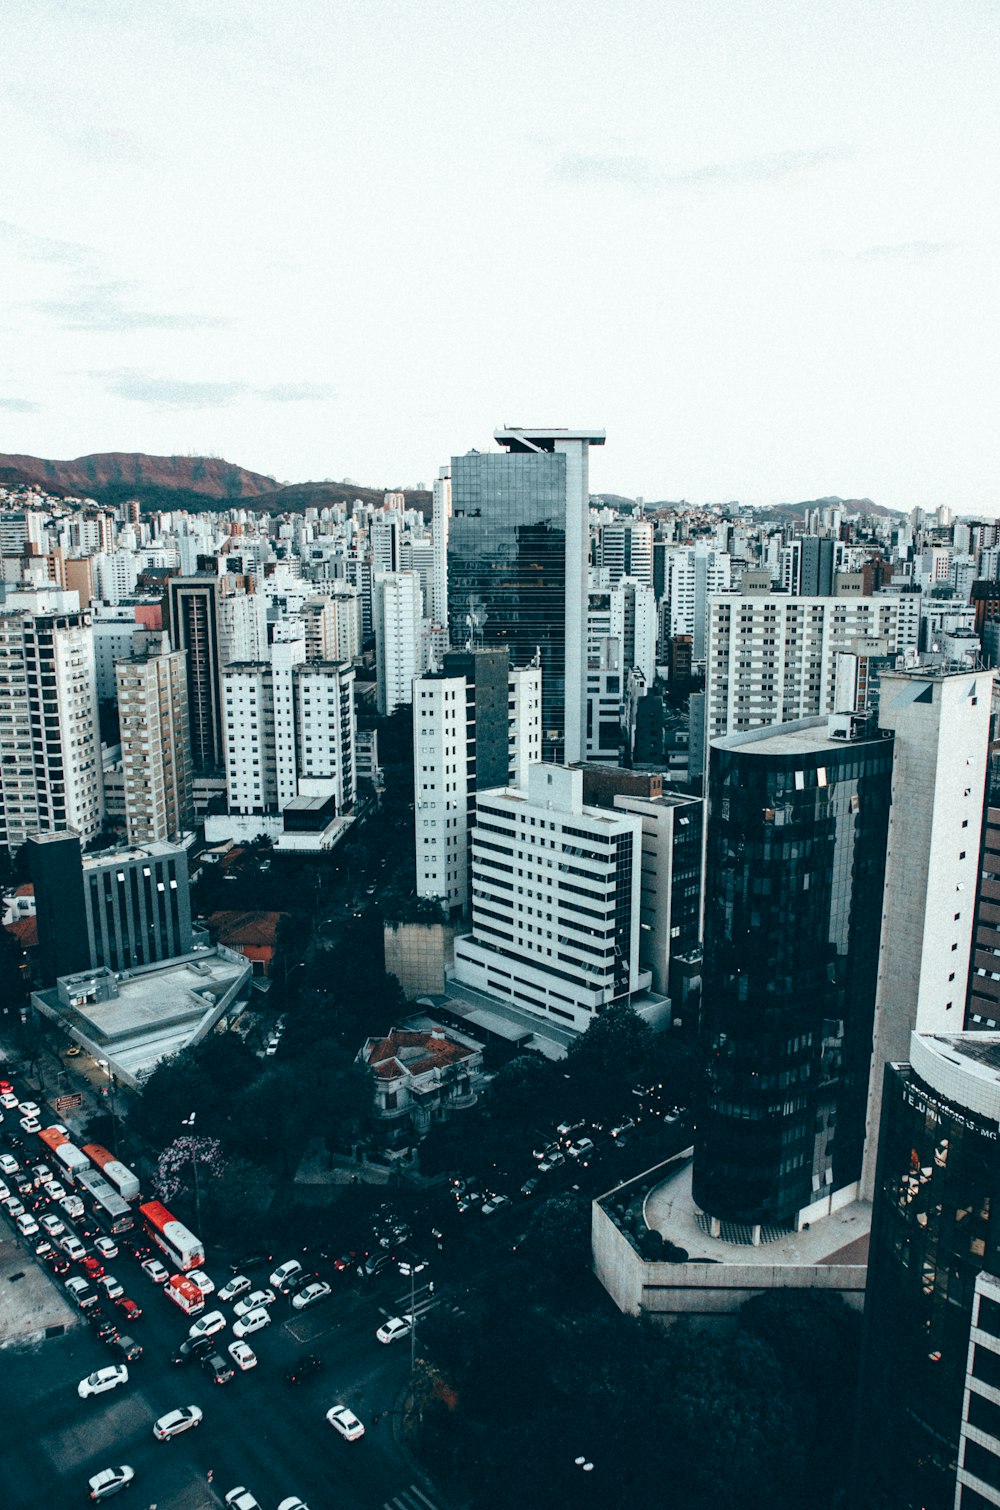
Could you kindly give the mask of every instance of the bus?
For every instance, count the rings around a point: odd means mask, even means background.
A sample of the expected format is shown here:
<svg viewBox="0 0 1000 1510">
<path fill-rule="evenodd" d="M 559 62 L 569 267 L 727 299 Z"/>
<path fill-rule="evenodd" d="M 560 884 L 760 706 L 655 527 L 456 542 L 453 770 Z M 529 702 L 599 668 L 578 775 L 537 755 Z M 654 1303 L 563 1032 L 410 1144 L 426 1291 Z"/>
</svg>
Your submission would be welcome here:
<svg viewBox="0 0 1000 1510">
<path fill-rule="evenodd" d="M 83 1152 L 125 1201 L 133 1201 L 140 1196 L 140 1183 L 135 1174 L 104 1147 L 95 1143 L 83 1145 Z"/>
<path fill-rule="evenodd" d="M 40 1140 L 51 1153 L 58 1166 L 61 1175 L 68 1179 L 70 1184 L 75 1184 L 79 1173 L 92 1167 L 89 1159 L 85 1153 L 74 1145 L 65 1134 L 53 1126 L 39 1131 L 38 1136 Z"/>
<path fill-rule="evenodd" d="M 149 1202 L 140 1205 L 139 1209 L 146 1232 L 156 1244 L 168 1257 L 177 1269 L 184 1271 L 204 1264 L 204 1249 L 198 1238 L 172 1216 L 161 1202 Z"/>
<path fill-rule="evenodd" d="M 99 1224 L 111 1235 L 119 1235 L 132 1230 L 135 1224 L 131 1207 L 95 1169 L 81 1170 L 76 1180 L 79 1190 L 87 1196 Z"/>
</svg>

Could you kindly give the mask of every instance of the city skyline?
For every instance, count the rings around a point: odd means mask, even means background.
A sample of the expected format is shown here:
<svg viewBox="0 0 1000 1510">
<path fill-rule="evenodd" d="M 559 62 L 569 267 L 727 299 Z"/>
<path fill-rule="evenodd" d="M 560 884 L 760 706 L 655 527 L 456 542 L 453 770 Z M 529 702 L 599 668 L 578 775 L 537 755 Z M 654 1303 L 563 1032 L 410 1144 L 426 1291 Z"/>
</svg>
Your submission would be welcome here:
<svg viewBox="0 0 1000 1510">
<path fill-rule="evenodd" d="M 985 4 L 933 16 L 854 4 L 826 17 L 789 3 L 752 17 L 727 0 L 667 14 L 640 2 L 612 15 L 593 7 L 509 7 L 500 33 L 485 12 L 343 10 L 301 0 L 291 13 L 253 15 L 225 0 L 209 17 L 179 2 L 153 15 L 134 5 L 70 15 L 54 4 L 15 5 L 3 23 L 12 76 L 0 272 L 7 290 L 0 375 L 0 424 L 6 449 L 60 458 L 109 449 L 219 454 L 279 478 L 351 476 L 370 484 L 428 483 L 448 456 L 488 442 L 495 425 L 556 421 L 606 426 L 611 444 L 595 462 L 593 488 L 644 497 L 765 503 L 839 494 L 906 510 L 946 503 L 958 512 L 997 512 L 992 414 L 997 304 L 982 196 L 1000 154 L 990 86 L 997 39 Z"/>
</svg>

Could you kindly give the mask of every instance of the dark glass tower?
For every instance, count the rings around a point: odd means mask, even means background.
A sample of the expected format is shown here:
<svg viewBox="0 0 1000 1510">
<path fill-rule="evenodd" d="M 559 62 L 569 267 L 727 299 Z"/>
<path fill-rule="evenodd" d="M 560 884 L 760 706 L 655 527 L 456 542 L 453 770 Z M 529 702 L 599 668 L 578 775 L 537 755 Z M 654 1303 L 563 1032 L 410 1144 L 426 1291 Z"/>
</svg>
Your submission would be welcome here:
<svg viewBox="0 0 1000 1510">
<path fill-rule="evenodd" d="M 693 1177 L 693 1199 L 711 1217 L 740 1225 L 792 1226 L 800 1214 L 860 1179 L 862 1161 L 879 947 L 893 752 L 892 738 L 833 738 L 825 720 L 814 719 L 717 739 L 711 747 L 707 841 L 702 1042 L 704 1081 Z"/>
<path fill-rule="evenodd" d="M 590 444 L 603 444 L 603 432 L 547 429 L 496 431 L 503 453 L 475 453 L 451 458 L 452 506 L 448 544 L 448 599 L 450 640 L 453 648 L 507 648 L 511 667 L 526 667 L 538 654 L 542 671 L 542 758 L 567 763 L 582 759 L 582 733 L 586 694 L 586 577 L 589 542 L 588 452 Z"/>
<path fill-rule="evenodd" d="M 852 1504 L 884 1510 L 980 1510 L 1000 1499 L 1000 1306 L 986 1297 L 997 1289 L 1000 1194 L 1000 1036 L 974 1033 L 953 1036 L 911 1035 L 911 1063 L 886 1066 L 867 1283 L 859 1414 L 858 1485 Z M 956 1501 L 956 1480 L 963 1481 L 962 1497 Z M 995 1492 L 984 1496 L 977 1484 Z"/>
</svg>

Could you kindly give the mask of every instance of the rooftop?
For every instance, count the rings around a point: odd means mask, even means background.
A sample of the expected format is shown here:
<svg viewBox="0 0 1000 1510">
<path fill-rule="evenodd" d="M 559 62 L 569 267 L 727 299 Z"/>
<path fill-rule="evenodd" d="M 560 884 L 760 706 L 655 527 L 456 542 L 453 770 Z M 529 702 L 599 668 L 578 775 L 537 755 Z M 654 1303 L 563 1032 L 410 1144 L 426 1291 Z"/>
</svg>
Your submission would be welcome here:
<svg viewBox="0 0 1000 1510">
<path fill-rule="evenodd" d="M 596 429 L 570 429 L 563 427 L 507 427 L 495 430 L 494 437 L 498 443 L 512 451 L 553 451 L 556 441 L 579 440 L 595 445 L 605 445 L 606 431 Z"/>
<path fill-rule="evenodd" d="M 465 1044 L 448 1039 L 443 1029 L 419 1031 L 393 1028 L 385 1038 L 367 1040 L 363 1050 L 364 1057 L 376 1076 L 382 1079 L 395 1079 L 402 1075 L 418 1076 L 468 1059 L 477 1051 Z"/>
<path fill-rule="evenodd" d="M 870 743 L 886 739 L 884 730 L 859 739 L 834 736 L 831 732 L 831 721 L 826 716 L 792 721 L 776 725 L 767 725 L 711 740 L 711 747 L 727 751 L 742 750 L 749 746 L 760 745 L 760 755 L 798 756 L 841 750 L 847 745 Z"/>
</svg>

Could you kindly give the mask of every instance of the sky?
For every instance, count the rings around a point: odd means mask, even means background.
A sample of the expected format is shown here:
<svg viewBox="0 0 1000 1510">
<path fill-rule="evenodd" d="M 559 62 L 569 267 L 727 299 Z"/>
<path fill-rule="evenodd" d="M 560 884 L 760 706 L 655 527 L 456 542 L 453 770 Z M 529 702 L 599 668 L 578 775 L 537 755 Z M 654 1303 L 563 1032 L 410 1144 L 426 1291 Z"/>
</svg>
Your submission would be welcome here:
<svg viewBox="0 0 1000 1510">
<path fill-rule="evenodd" d="M 6 0 L 0 11 L 5 94 L 0 156 L 0 451 L 63 458 L 105 450 L 218 455 L 283 481 L 346 477 L 377 488 L 428 484 L 451 454 L 490 447 L 500 425 L 603 426 L 608 444 L 592 456 L 591 488 L 656 499 L 765 503 L 833 495 L 971 513 L 1000 514 L 998 423 L 1000 180 L 1000 14 L 994 0 L 839 1 L 647 0 L 282 0 L 280 7 L 223 0 Z"/>
</svg>

